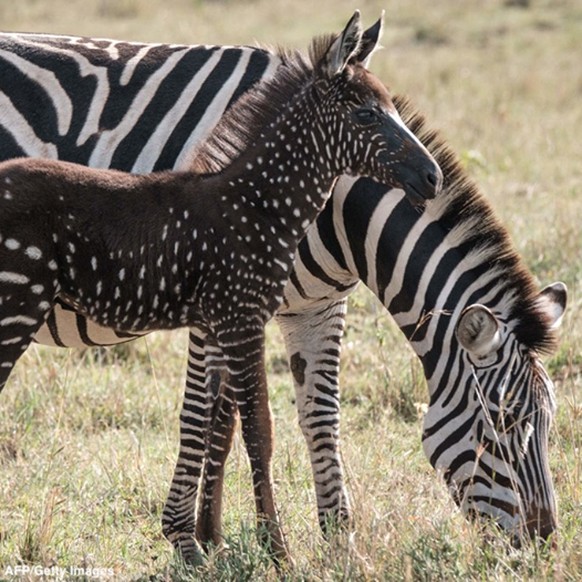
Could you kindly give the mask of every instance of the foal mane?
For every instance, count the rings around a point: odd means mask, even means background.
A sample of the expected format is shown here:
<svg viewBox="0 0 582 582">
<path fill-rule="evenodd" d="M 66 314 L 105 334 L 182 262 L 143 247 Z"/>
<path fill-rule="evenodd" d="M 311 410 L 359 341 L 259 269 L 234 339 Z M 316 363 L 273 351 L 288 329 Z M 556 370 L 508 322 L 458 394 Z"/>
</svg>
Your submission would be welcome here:
<svg viewBox="0 0 582 582">
<path fill-rule="evenodd" d="M 301 88 L 306 87 L 313 77 L 313 65 L 298 51 L 279 48 L 274 52 L 281 61 L 272 78 L 258 83 L 238 99 L 235 103 L 223 116 L 207 138 L 195 151 L 190 170 L 200 174 L 211 174 L 220 172 L 226 168 L 251 146 L 259 140 L 268 126 L 274 123 L 281 114 L 296 97 Z M 320 41 L 316 38 L 313 44 Z"/>
<path fill-rule="evenodd" d="M 460 237 L 463 243 L 470 242 L 472 248 L 476 250 L 475 257 L 476 265 L 487 265 L 503 274 L 504 286 L 504 300 L 509 308 L 509 316 L 516 322 L 513 331 L 520 342 L 531 349 L 544 353 L 553 351 L 557 344 L 557 336 L 539 298 L 539 289 L 534 279 L 517 252 L 507 230 L 502 224 L 475 182 L 470 177 L 455 152 L 438 132 L 428 127 L 426 119 L 416 108 L 406 96 L 395 96 L 393 101 L 404 122 L 415 134 L 435 158 L 443 172 L 444 178 L 443 190 L 437 199 L 428 205 L 426 211 L 430 213 L 432 208 L 439 213 L 438 222 L 448 231 L 465 223 L 469 226 Z"/>
<path fill-rule="evenodd" d="M 308 60 L 300 51 L 281 48 L 274 49 L 262 49 L 276 55 L 281 61 L 272 78 L 258 83 L 238 99 L 235 103 L 223 116 L 207 138 L 194 152 L 190 170 L 199 174 L 209 174 L 218 173 L 228 166 L 252 145 L 259 140 L 265 128 L 274 122 L 295 98 L 299 90 L 307 86 L 312 80 L 315 66 L 323 57 L 339 34 L 327 34 L 313 38 L 308 51 Z"/>
</svg>

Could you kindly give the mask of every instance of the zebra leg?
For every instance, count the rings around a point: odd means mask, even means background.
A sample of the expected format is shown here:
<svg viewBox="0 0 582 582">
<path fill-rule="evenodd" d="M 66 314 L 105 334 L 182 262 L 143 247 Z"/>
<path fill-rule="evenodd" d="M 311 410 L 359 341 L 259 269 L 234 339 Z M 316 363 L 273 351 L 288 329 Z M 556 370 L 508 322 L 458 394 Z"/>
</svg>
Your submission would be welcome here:
<svg viewBox="0 0 582 582">
<path fill-rule="evenodd" d="M 206 334 L 202 331 L 193 327 L 190 331 L 188 366 L 183 406 L 180 418 L 180 449 L 169 493 L 162 515 L 162 527 L 164 535 L 188 563 L 199 564 L 203 559 L 203 552 L 195 537 L 195 512 L 199 481 L 204 461 L 206 436 L 208 430 L 210 402 L 206 389 L 205 382 L 204 350 Z"/>
<path fill-rule="evenodd" d="M 341 342 L 344 331 L 347 299 L 329 304 L 323 309 L 293 313 L 281 313 L 276 316 L 284 337 L 295 387 L 299 422 L 309 450 L 315 486 L 320 527 L 326 537 L 339 525 L 348 524 L 351 517 L 350 502 L 344 482 L 344 473 L 341 460 L 339 434 L 340 407 L 339 398 L 339 370 Z"/>
<path fill-rule="evenodd" d="M 251 466 L 257 514 L 257 523 L 261 541 L 271 554 L 278 568 L 291 561 L 279 521 L 275 503 L 271 464 L 274 437 L 272 415 L 269 403 L 264 358 L 264 327 L 260 322 L 253 326 L 251 320 L 245 320 L 241 327 L 244 332 L 230 330 L 217 334 L 218 345 L 222 349 L 229 375 L 227 387 L 234 394 L 240 414 L 243 436 Z"/>
</svg>

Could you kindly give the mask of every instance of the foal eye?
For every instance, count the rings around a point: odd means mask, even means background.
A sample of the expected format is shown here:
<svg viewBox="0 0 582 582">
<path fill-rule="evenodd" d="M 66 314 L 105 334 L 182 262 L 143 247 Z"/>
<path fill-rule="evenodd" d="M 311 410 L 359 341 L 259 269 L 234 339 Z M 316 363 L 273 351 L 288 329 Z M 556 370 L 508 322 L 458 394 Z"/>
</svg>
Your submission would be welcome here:
<svg viewBox="0 0 582 582">
<path fill-rule="evenodd" d="M 359 123 L 364 125 L 369 124 L 375 122 L 378 118 L 376 113 L 373 109 L 365 108 L 355 110 L 354 114 L 356 119 Z"/>
</svg>

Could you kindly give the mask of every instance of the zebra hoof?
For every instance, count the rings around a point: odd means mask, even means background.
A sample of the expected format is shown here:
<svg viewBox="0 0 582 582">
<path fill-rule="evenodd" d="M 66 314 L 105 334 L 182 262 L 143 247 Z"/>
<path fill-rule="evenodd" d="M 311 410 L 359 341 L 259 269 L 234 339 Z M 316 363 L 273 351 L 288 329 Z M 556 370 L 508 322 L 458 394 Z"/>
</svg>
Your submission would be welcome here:
<svg viewBox="0 0 582 582">
<path fill-rule="evenodd" d="M 335 536 L 349 531 L 353 526 L 353 521 L 351 513 L 347 507 L 343 506 L 328 511 L 324 515 L 320 515 L 319 522 L 322 533 L 325 540 L 330 541 Z"/>
</svg>

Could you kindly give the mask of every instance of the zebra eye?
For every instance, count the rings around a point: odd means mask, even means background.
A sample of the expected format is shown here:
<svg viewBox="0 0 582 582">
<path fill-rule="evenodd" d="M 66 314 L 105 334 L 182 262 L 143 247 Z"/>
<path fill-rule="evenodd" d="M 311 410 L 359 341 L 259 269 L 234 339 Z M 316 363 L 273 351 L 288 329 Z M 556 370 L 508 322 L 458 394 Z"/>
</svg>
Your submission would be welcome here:
<svg viewBox="0 0 582 582">
<path fill-rule="evenodd" d="M 517 422 L 518 418 L 511 412 L 506 412 L 504 415 L 504 423 L 506 430 L 508 430 L 514 428 L 517 424 Z"/>
<path fill-rule="evenodd" d="M 515 401 L 517 402 L 511 404 L 511 406 L 506 408 L 504 406 L 502 409 L 502 414 L 503 426 L 506 431 L 512 430 L 516 427 L 521 424 L 522 418 L 522 412 L 524 404 L 520 401 Z"/>
<path fill-rule="evenodd" d="M 506 424 L 507 425 L 511 424 L 512 425 L 516 424 L 520 418 L 523 407 L 523 402 L 518 401 L 508 410 L 507 410 L 505 414 Z"/>
<path fill-rule="evenodd" d="M 354 115 L 358 123 L 362 125 L 367 125 L 375 122 L 379 119 L 376 111 L 370 108 L 362 108 L 355 111 Z"/>
</svg>

